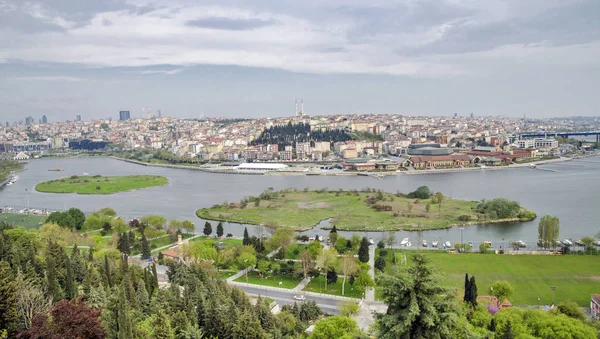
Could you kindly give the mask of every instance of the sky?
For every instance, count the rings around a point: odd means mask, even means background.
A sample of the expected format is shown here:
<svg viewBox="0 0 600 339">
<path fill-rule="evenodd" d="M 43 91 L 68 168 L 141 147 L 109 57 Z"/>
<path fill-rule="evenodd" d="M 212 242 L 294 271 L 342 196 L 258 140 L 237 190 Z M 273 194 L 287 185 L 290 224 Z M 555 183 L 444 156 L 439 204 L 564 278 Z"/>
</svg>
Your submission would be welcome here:
<svg viewBox="0 0 600 339">
<path fill-rule="evenodd" d="M 389 113 L 409 115 L 451 115 L 552 117 L 578 115 L 600 115 L 600 0 L 326 0 L 322 1 L 258 0 L 251 1 L 147 0 L 0 0 L 0 122 L 22 120 L 27 116 L 38 119 L 45 114 L 50 122 L 72 120 L 79 114 L 84 120 L 117 117 L 120 110 L 130 110 L 132 117 L 143 117 L 160 109 L 163 116 L 194 118 L 199 116 L 244 118 L 290 116 L 295 112 L 294 100 L 304 102 L 305 111 L 312 115 L 351 113 Z"/>
</svg>

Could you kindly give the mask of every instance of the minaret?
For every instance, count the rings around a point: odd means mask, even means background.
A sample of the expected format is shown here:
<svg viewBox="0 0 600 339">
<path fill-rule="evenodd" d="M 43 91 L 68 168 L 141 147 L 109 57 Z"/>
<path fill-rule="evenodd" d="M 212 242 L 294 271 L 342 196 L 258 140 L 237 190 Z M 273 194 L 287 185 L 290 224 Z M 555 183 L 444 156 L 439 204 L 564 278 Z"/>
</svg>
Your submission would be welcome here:
<svg viewBox="0 0 600 339">
<path fill-rule="evenodd" d="M 295 99 L 295 107 L 294 116 L 297 116 L 298 114 L 298 108 L 297 99 Z"/>
<path fill-rule="evenodd" d="M 300 116 L 304 115 L 304 112 L 303 99 L 301 99 L 301 108 L 299 116 L 300 114 Z"/>
</svg>

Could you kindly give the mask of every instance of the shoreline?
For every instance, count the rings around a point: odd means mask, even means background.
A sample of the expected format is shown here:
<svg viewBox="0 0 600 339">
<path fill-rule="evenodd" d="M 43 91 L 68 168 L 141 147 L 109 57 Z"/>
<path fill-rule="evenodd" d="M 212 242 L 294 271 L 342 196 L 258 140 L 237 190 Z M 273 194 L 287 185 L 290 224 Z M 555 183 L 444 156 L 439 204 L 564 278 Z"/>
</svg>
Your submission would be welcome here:
<svg viewBox="0 0 600 339">
<path fill-rule="evenodd" d="M 413 175 L 432 174 L 455 173 L 505 170 L 514 169 L 534 169 L 531 165 L 539 166 L 541 165 L 566 162 L 574 160 L 597 156 L 598 154 L 587 155 L 576 157 L 562 157 L 555 159 L 543 160 L 519 164 L 514 164 L 505 166 L 489 167 L 474 167 L 460 168 L 438 169 L 414 170 L 379 172 L 336 172 L 332 173 L 327 171 L 320 172 L 314 171 L 237 171 L 233 169 L 227 169 L 223 170 L 219 169 L 206 167 L 166 164 L 147 163 L 131 159 L 120 158 L 113 156 L 108 156 L 109 158 L 139 165 L 153 167 L 161 167 L 201 171 L 209 173 L 224 174 L 253 175 L 294 175 L 317 176 L 370 176 L 379 179 L 383 177 L 399 175 Z"/>
<path fill-rule="evenodd" d="M 45 183 L 47 182 L 38 183 L 34 188 L 35 191 L 40 193 L 49 194 L 64 194 L 87 195 L 110 195 L 128 192 L 138 191 L 141 190 L 150 189 L 156 187 L 162 187 L 169 186 L 169 182 L 168 178 L 163 176 L 166 180 L 166 183 L 163 185 L 155 185 L 146 187 L 129 189 L 128 190 L 112 192 L 108 192 L 104 193 L 104 192 L 83 193 L 75 192 L 60 192 L 46 191 L 42 191 L 38 190 L 37 186 Z"/>
</svg>

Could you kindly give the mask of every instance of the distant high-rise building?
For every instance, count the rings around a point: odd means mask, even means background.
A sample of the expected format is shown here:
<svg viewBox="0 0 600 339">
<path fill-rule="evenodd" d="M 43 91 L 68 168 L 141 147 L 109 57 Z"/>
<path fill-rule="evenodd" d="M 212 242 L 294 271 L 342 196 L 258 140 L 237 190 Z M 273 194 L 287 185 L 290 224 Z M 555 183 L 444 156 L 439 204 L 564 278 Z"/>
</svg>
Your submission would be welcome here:
<svg viewBox="0 0 600 339">
<path fill-rule="evenodd" d="M 45 124 L 49 121 L 47 121 L 47 116 L 45 115 L 43 115 L 41 121 L 41 123 Z"/>
<path fill-rule="evenodd" d="M 76 115 L 76 117 L 75 121 L 81 121 L 81 115 Z"/>
<path fill-rule="evenodd" d="M 119 113 L 120 115 L 120 119 L 118 120 L 129 120 L 130 118 L 130 111 L 120 111 Z"/>
<path fill-rule="evenodd" d="M 8 126 L 10 125 L 8 121 L 6 123 L 6 127 L 10 127 Z"/>
<path fill-rule="evenodd" d="M 160 118 L 161 118 L 161 111 L 159 108 L 157 111 L 157 117 Z"/>
<path fill-rule="evenodd" d="M 29 126 L 29 125 L 33 125 L 34 121 L 32 117 L 30 116 L 28 117 L 26 117 L 25 124 Z"/>
</svg>

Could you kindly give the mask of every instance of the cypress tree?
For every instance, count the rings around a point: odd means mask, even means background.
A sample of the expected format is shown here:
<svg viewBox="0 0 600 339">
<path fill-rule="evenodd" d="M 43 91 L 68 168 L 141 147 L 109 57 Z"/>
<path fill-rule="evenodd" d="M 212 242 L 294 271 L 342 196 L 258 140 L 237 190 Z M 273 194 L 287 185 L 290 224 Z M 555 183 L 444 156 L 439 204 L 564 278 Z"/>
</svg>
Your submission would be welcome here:
<svg viewBox="0 0 600 339">
<path fill-rule="evenodd" d="M 156 268 L 156 264 L 153 264 L 152 267 L 152 275 L 153 273 L 152 282 L 152 290 L 149 291 L 151 297 L 152 297 L 155 290 L 159 287 L 157 270 Z"/>
<path fill-rule="evenodd" d="M 130 245 L 134 244 L 135 242 L 135 235 L 133 231 L 131 230 L 130 229 L 128 236 L 128 241 Z"/>
<path fill-rule="evenodd" d="M 173 338 L 171 325 L 170 320 L 163 310 L 159 310 L 156 316 L 156 320 L 153 325 L 153 338 L 162 338 L 166 339 Z"/>
<path fill-rule="evenodd" d="M 142 312 L 147 313 L 149 309 L 148 308 L 150 302 L 149 295 L 146 288 L 145 282 L 140 280 L 138 284 L 138 288 L 136 292 L 136 295 L 138 303 L 142 311 Z"/>
<path fill-rule="evenodd" d="M 212 232 L 212 225 L 207 221 L 204 226 L 203 233 L 206 236 L 210 236 L 210 235 Z"/>
<path fill-rule="evenodd" d="M 141 244 L 142 251 L 141 258 L 144 259 L 148 259 L 151 257 L 151 253 L 149 243 L 147 239 L 144 234 L 142 235 Z"/>
<path fill-rule="evenodd" d="M 58 302 L 59 300 L 63 299 L 63 294 L 61 289 L 57 282 L 56 273 L 56 267 L 54 262 L 50 256 L 46 256 L 46 265 L 47 285 L 47 289 L 48 295 L 52 297 L 54 303 Z"/>
<path fill-rule="evenodd" d="M 93 257 L 94 248 L 92 247 L 89 248 L 88 256 L 88 260 L 90 263 L 93 262 L 94 258 Z"/>
<path fill-rule="evenodd" d="M 126 297 L 125 290 L 124 286 L 122 284 L 119 289 L 118 296 L 118 300 L 116 316 L 117 325 L 118 327 L 117 338 L 122 339 L 129 338 L 133 338 L 133 327 L 132 316 L 130 310 L 129 303 Z"/>
<path fill-rule="evenodd" d="M 66 299 L 70 300 L 75 298 L 76 294 L 76 290 L 77 288 L 75 284 L 74 274 L 73 271 L 71 259 L 67 256 L 66 265 L 66 274 L 65 289 L 65 293 Z"/>
<path fill-rule="evenodd" d="M 502 339 L 512 339 L 514 338 L 514 334 L 513 332 L 511 323 L 509 318 L 506 324 L 503 331 Z"/>
<path fill-rule="evenodd" d="M 248 233 L 247 227 L 244 228 L 243 239 L 243 245 L 249 245 L 250 243 L 250 241 Z"/>
<path fill-rule="evenodd" d="M 108 285 L 109 288 L 112 288 L 112 282 L 110 268 L 108 259 L 105 253 L 105 264 L 104 271 Z"/>
<path fill-rule="evenodd" d="M 369 259 L 369 245 L 368 241 L 366 237 L 363 237 L 361 241 L 360 248 L 359 247 L 358 257 L 360 261 L 364 263 L 368 263 Z"/>
<path fill-rule="evenodd" d="M 120 233 L 119 235 L 118 242 L 117 246 L 118 250 L 124 254 L 130 254 L 130 248 L 129 237 L 127 233 Z"/>
<path fill-rule="evenodd" d="M 477 306 L 477 298 L 478 294 L 476 282 L 474 276 L 471 276 L 469 284 L 470 294 L 469 300 L 470 302 L 473 306 Z"/>
<path fill-rule="evenodd" d="M 471 297 L 470 288 L 470 283 L 469 278 L 467 273 L 465 274 L 464 289 L 464 294 L 463 301 L 466 302 L 470 302 L 470 295 Z"/>
<path fill-rule="evenodd" d="M 219 238 L 223 236 L 224 231 L 223 227 L 222 222 L 219 222 L 217 226 L 217 237 L 219 237 Z"/>
</svg>

